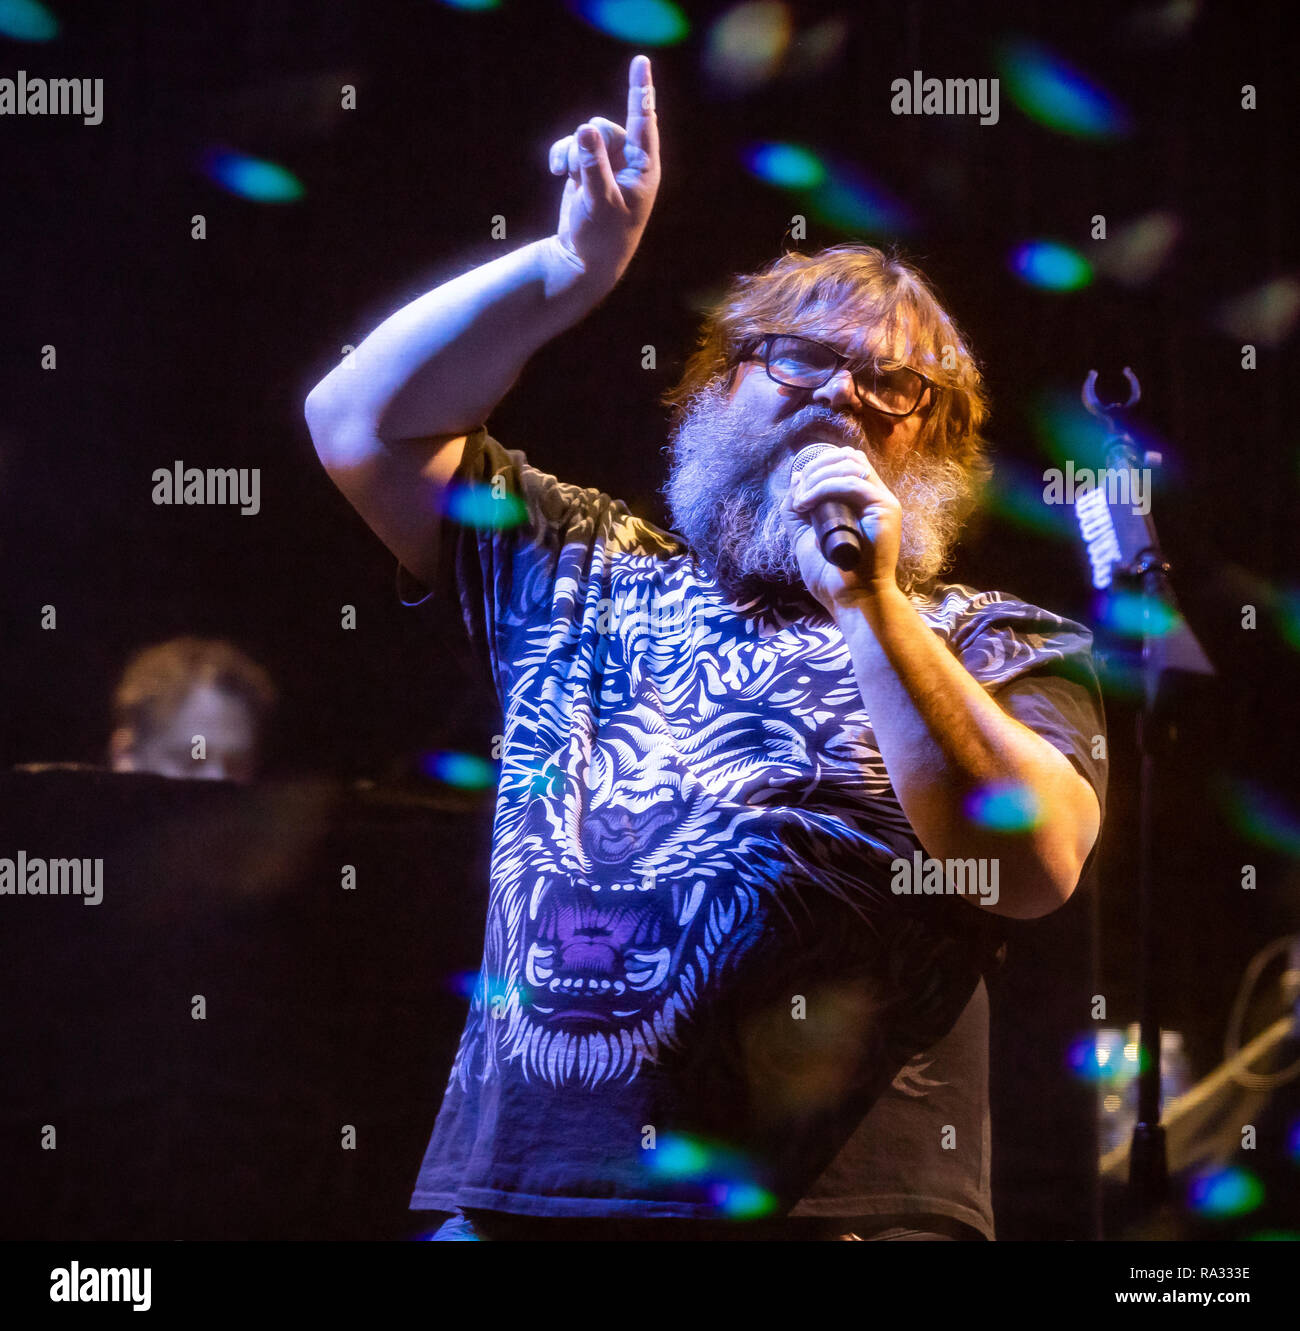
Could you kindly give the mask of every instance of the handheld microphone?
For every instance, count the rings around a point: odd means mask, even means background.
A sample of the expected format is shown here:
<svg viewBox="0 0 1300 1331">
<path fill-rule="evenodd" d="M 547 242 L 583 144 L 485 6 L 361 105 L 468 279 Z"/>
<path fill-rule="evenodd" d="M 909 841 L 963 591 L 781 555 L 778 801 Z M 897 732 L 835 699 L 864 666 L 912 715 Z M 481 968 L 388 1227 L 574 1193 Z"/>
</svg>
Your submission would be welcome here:
<svg viewBox="0 0 1300 1331">
<path fill-rule="evenodd" d="M 855 569 L 860 563 L 862 552 L 862 538 L 857 518 L 852 508 L 841 501 L 829 499 L 818 503 L 812 512 L 812 523 L 822 555 L 830 563 L 843 571 Z M 790 480 L 792 486 L 803 470 L 824 453 L 835 451 L 830 444 L 814 443 L 803 447 L 796 455 L 792 465 Z"/>
</svg>

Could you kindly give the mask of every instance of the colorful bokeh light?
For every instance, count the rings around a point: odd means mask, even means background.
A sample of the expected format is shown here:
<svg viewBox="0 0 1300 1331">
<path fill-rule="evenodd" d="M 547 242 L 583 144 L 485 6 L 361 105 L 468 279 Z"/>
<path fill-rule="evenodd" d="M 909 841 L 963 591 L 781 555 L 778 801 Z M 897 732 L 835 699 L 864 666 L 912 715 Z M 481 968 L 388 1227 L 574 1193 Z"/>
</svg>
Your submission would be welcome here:
<svg viewBox="0 0 1300 1331">
<path fill-rule="evenodd" d="M 723 87 L 739 91 L 758 87 L 772 77 L 779 69 L 791 40 L 793 26 L 788 7 L 777 0 L 753 0 L 730 9 L 714 22 L 707 35 L 703 61 L 706 74 Z"/>
<path fill-rule="evenodd" d="M 1100 1033 L 1094 1034 L 1089 1033 L 1075 1038 L 1067 1048 L 1066 1061 L 1069 1068 L 1079 1079 L 1101 1082 L 1113 1078 L 1117 1072 L 1116 1060 L 1112 1056 L 1113 1050 L 1108 1048 Z"/>
<path fill-rule="evenodd" d="M 795 193 L 799 208 L 819 221 L 846 233 L 885 236 L 908 233 L 916 225 L 910 210 L 879 183 L 873 181 L 855 164 L 828 158 L 801 144 L 783 141 L 761 141 L 743 148 L 741 155 L 747 170 L 764 182 Z"/>
<path fill-rule="evenodd" d="M 1043 240 L 1024 242 L 1012 252 L 1009 261 L 1010 270 L 1028 284 L 1041 289 L 1056 291 L 1068 291 L 1080 289 L 1090 284 L 1093 279 L 1092 265 L 1077 251 L 1060 243 Z"/>
<path fill-rule="evenodd" d="M 644 1152 L 650 1172 L 662 1177 L 703 1184 L 710 1203 L 730 1219 L 747 1220 L 774 1213 L 779 1208 L 775 1196 L 753 1180 L 751 1167 L 740 1153 L 724 1145 L 683 1134 L 664 1134 L 652 1149 Z"/>
<path fill-rule="evenodd" d="M 504 530 L 519 526 L 527 520 L 527 509 L 522 497 L 509 492 L 498 494 L 488 485 L 457 483 L 445 488 L 443 500 L 443 510 L 447 516 L 466 526 Z"/>
<path fill-rule="evenodd" d="M 1277 794 L 1252 782 L 1226 777 L 1220 780 L 1220 801 L 1231 824 L 1248 841 L 1294 858 L 1300 858 L 1300 817 L 1295 810 L 1287 806 Z"/>
<path fill-rule="evenodd" d="M 1152 280 L 1166 264 L 1183 230 L 1183 225 L 1177 216 L 1167 211 L 1155 211 L 1143 215 L 1124 225 L 1098 249 L 1097 271 L 1127 287 L 1136 288 Z"/>
<path fill-rule="evenodd" d="M 1103 140 L 1121 137 L 1130 132 L 1131 122 L 1127 112 L 1098 84 L 1039 44 L 1028 40 L 1012 39 L 1000 44 L 996 52 L 996 61 L 1002 80 L 1002 87 L 1014 105 L 1032 120 L 1058 133 L 1083 139 Z"/>
<path fill-rule="evenodd" d="M 53 40 L 59 33 L 59 21 L 49 9 L 35 0 L 0 0 L 0 36 L 28 42 L 47 42 Z"/>
<path fill-rule="evenodd" d="M 747 1183 L 717 1183 L 710 1190 L 711 1201 L 729 1218 L 739 1220 L 755 1219 L 772 1214 L 777 1210 L 777 1199 L 768 1191 L 756 1185 Z"/>
<path fill-rule="evenodd" d="M 1278 346 L 1290 336 L 1300 318 L 1300 281 L 1288 276 L 1274 279 L 1222 303 L 1214 316 L 1215 325 L 1221 331 L 1243 342 L 1271 347 Z"/>
<path fill-rule="evenodd" d="M 492 763 L 475 755 L 460 752 L 440 750 L 421 755 L 420 769 L 425 776 L 447 785 L 466 790 L 484 790 L 493 788 L 496 783 L 496 768 Z"/>
<path fill-rule="evenodd" d="M 479 971 L 462 971 L 454 973 L 447 977 L 447 987 L 449 991 L 467 999 L 472 997 L 479 984 L 480 975 Z"/>
<path fill-rule="evenodd" d="M 1264 1199 L 1264 1188 L 1257 1177 L 1245 1170 L 1233 1167 L 1216 1167 L 1200 1171 L 1191 1178 L 1188 1188 L 1188 1205 L 1195 1211 L 1207 1217 L 1224 1218 L 1246 1214 L 1258 1208 Z"/>
<path fill-rule="evenodd" d="M 303 185 L 292 173 L 275 163 L 224 149 L 215 149 L 208 152 L 203 159 L 203 169 L 208 178 L 232 194 L 255 202 L 268 203 L 289 203 L 301 198 L 305 192 Z"/>
<path fill-rule="evenodd" d="M 1029 831 L 1038 826 L 1042 816 L 1040 804 L 1032 790 L 1025 786 L 1013 783 L 988 785 L 968 795 L 965 802 L 966 817 L 981 826 L 1004 833 L 1017 833 Z"/>
<path fill-rule="evenodd" d="M 1163 600 L 1147 596 L 1140 591 L 1113 587 L 1100 595 L 1097 621 L 1119 636 L 1132 638 L 1169 636 L 1182 626 L 1181 615 Z"/>
<path fill-rule="evenodd" d="M 687 1136 L 667 1136 L 656 1142 L 655 1149 L 648 1154 L 651 1172 L 673 1178 L 684 1178 L 697 1177 L 707 1172 L 712 1158 L 713 1152 L 701 1142 Z"/>
<path fill-rule="evenodd" d="M 683 41 L 689 34 L 690 24 L 680 7 L 666 0 L 570 0 L 570 9 L 595 28 L 621 41 L 648 46 L 669 46 Z"/>
<path fill-rule="evenodd" d="M 910 210 L 879 183 L 871 180 L 852 163 L 827 163 L 826 179 L 803 195 L 806 208 L 817 220 L 848 233 L 888 236 L 908 234 L 916 227 Z"/>
<path fill-rule="evenodd" d="M 1139 1044 L 1126 1033 L 1115 1028 L 1102 1028 L 1078 1036 L 1068 1045 L 1066 1058 L 1067 1066 L 1080 1079 L 1099 1083 L 1126 1082 L 1140 1074 Z"/>
<path fill-rule="evenodd" d="M 748 169 L 759 179 L 781 188 L 796 190 L 815 188 L 823 183 L 827 173 L 825 164 L 812 151 L 797 144 L 778 142 L 762 142 L 744 149 L 743 158 Z"/>
<path fill-rule="evenodd" d="M 454 972 L 446 978 L 446 987 L 448 991 L 466 999 L 480 998 L 489 1006 L 506 1002 L 518 992 L 506 977 L 490 975 L 480 970 Z"/>
</svg>

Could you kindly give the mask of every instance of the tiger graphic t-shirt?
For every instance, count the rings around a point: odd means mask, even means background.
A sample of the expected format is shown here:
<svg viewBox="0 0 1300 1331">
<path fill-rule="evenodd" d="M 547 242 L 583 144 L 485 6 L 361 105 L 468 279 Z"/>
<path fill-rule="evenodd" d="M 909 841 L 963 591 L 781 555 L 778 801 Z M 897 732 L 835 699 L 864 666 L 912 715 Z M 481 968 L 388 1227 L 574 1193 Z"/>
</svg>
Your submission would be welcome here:
<svg viewBox="0 0 1300 1331">
<path fill-rule="evenodd" d="M 482 966 L 411 1206 L 435 1211 L 474 1208 L 538 1216 L 748 1217 L 928 1211 L 952 1216 L 989 1235 L 986 1000 L 981 977 L 1001 942 L 998 919 L 971 897 L 899 892 L 894 864 L 922 851 L 893 790 L 839 629 L 804 595 L 734 603 L 679 538 L 636 517 L 609 495 L 559 482 L 479 428 L 469 436 L 453 493 L 464 522 L 445 521 L 440 557 L 456 581 L 463 618 L 492 675 L 504 717 Z M 1068 755 L 1104 798 L 1104 771 L 1090 756 L 1102 727 L 1087 629 L 1006 596 L 942 583 L 911 599 L 920 615 L 1006 708 Z"/>
</svg>

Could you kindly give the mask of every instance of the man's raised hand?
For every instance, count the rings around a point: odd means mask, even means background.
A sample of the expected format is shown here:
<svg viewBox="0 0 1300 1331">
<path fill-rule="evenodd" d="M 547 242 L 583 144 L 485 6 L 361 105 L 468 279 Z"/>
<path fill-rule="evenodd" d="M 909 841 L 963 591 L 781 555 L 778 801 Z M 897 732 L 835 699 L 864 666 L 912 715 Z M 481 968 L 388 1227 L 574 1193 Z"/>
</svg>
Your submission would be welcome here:
<svg viewBox="0 0 1300 1331">
<path fill-rule="evenodd" d="M 550 148 L 549 163 L 552 174 L 567 176 L 561 204 L 557 237 L 567 256 L 598 284 L 612 290 L 634 254 L 649 217 L 660 179 L 659 143 L 650 61 L 644 54 L 635 56 L 630 65 L 626 127 L 596 116 Z"/>
</svg>

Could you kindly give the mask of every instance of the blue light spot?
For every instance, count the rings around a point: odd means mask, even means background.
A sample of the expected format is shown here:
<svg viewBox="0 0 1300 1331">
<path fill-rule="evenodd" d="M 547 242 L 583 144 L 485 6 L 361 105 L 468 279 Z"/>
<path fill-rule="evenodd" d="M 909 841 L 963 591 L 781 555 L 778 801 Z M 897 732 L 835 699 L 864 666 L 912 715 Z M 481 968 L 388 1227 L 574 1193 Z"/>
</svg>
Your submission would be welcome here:
<svg viewBox="0 0 1300 1331">
<path fill-rule="evenodd" d="M 666 46 L 682 41 L 689 33 L 689 23 L 679 7 L 668 0 L 570 0 L 570 7 L 591 25 L 613 37 L 631 43 L 653 46 Z"/>
<path fill-rule="evenodd" d="M 1087 1036 L 1078 1038 L 1071 1043 L 1067 1051 L 1067 1065 L 1078 1075 L 1084 1077 L 1096 1077 L 1099 1073 L 1099 1066 L 1096 1061 L 1097 1045 L 1092 1037 Z"/>
<path fill-rule="evenodd" d="M 1080 1036 L 1070 1044 L 1067 1053 L 1067 1063 L 1076 1076 L 1083 1080 L 1100 1081 L 1113 1079 L 1122 1072 L 1122 1063 L 1114 1057 L 1115 1050 L 1098 1033 Z"/>
<path fill-rule="evenodd" d="M 444 494 L 444 511 L 452 519 L 464 525 L 478 528 L 507 529 L 522 525 L 527 519 L 526 505 L 520 496 L 509 492 L 496 494 L 491 486 L 467 483 L 458 483 L 448 487 Z"/>
<path fill-rule="evenodd" d="M 1188 1192 L 1188 1206 L 1204 1215 L 1222 1217 L 1241 1215 L 1258 1208 L 1264 1197 L 1264 1188 L 1255 1176 L 1239 1168 L 1228 1167 L 1202 1171 L 1191 1179 Z"/>
<path fill-rule="evenodd" d="M 45 42 L 55 38 L 59 30 L 59 22 L 47 8 L 35 0 L 0 0 L 0 34 L 20 41 Z"/>
<path fill-rule="evenodd" d="M 704 1145 L 688 1137 L 680 1136 L 668 1136 L 657 1143 L 656 1148 L 648 1153 L 650 1166 L 654 1172 L 676 1178 L 698 1177 L 708 1169 L 711 1157 L 710 1153 Z"/>
<path fill-rule="evenodd" d="M 1021 245 L 1013 253 L 1010 260 L 1010 268 L 1028 284 L 1050 290 L 1074 290 L 1090 284 L 1093 275 L 1091 266 L 1083 256 L 1069 247 L 1048 241 L 1032 241 Z"/>
<path fill-rule="evenodd" d="M 904 234 L 911 230 L 914 224 L 909 210 L 879 185 L 869 180 L 855 167 L 845 164 L 831 164 L 824 182 L 807 194 L 807 207 L 818 219 L 845 231 L 882 235 Z"/>
<path fill-rule="evenodd" d="M 732 1148 L 685 1135 L 666 1135 L 659 1140 L 655 1149 L 645 1151 L 648 1167 L 654 1173 L 676 1179 L 695 1181 L 704 1185 L 710 1203 L 729 1218 L 742 1220 L 773 1213 L 778 1207 L 775 1196 L 752 1181 L 753 1171 L 746 1159 Z"/>
<path fill-rule="evenodd" d="M 1020 832 L 1030 830 L 1038 824 L 1040 817 L 1038 800 L 1029 788 L 1016 784 L 988 786 L 969 795 L 965 803 L 965 811 L 968 818 L 982 826 L 1005 832 Z"/>
<path fill-rule="evenodd" d="M 501 0 L 442 0 L 443 4 L 454 9 L 478 12 L 494 9 L 500 6 Z"/>
<path fill-rule="evenodd" d="M 1164 637 L 1175 631 L 1182 622 L 1179 615 L 1165 602 L 1137 591 L 1121 590 L 1110 590 L 1101 597 L 1097 613 L 1098 620 L 1117 634 L 1126 637 Z"/>
<path fill-rule="evenodd" d="M 494 1006 L 502 1008 L 508 1004 L 512 996 L 518 993 L 505 977 L 490 975 L 482 971 L 453 972 L 446 980 L 446 987 L 450 992 L 467 999 L 477 998 L 490 1008 Z"/>
<path fill-rule="evenodd" d="M 1069 136 L 1087 139 L 1106 139 L 1126 135 L 1131 127 L 1128 115 L 1101 87 L 1036 43 L 1024 40 L 1013 40 L 1002 44 L 998 52 L 998 63 L 1008 96 L 1021 111 L 1040 124 Z"/>
<path fill-rule="evenodd" d="M 211 150 L 204 158 L 204 171 L 210 179 L 233 194 L 256 202 L 273 203 L 292 202 L 302 197 L 305 191 L 301 183 L 293 174 L 277 164 L 226 150 Z"/>
<path fill-rule="evenodd" d="M 420 769 L 427 777 L 458 788 L 470 790 L 481 790 L 493 788 L 496 780 L 496 770 L 493 764 L 472 754 L 449 751 L 437 751 L 421 756 Z"/>
<path fill-rule="evenodd" d="M 449 991 L 467 999 L 472 997 L 479 983 L 480 973 L 476 971 L 455 972 L 447 979 L 447 987 Z"/>
<path fill-rule="evenodd" d="M 724 1183 L 715 1184 L 710 1190 L 710 1199 L 727 1217 L 735 1219 L 751 1219 L 774 1213 L 777 1208 L 776 1198 L 768 1191 L 756 1185 L 748 1183 Z"/>
<path fill-rule="evenodd" d="M 796 144 L 776 142 L 769 142 L 754 145 L 744 151 L 744 162 L 753 175 L 768 183 L 787 189 L 813 188 L 821 184 L 826 176 L 826 167 L 813 152 Z"/>
</svg>

